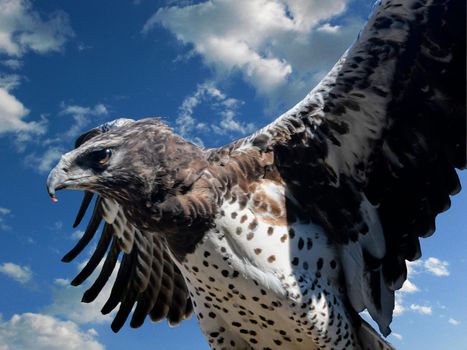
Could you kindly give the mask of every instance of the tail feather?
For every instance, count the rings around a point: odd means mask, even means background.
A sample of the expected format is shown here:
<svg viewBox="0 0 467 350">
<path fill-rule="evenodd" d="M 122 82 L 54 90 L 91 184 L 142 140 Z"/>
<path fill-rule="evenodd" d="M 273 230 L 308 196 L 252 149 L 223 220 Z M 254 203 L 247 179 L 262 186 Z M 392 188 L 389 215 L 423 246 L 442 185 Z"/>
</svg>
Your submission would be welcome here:
<svg viewBox="0 0 467 350">
<path fill-rule="evenodd" d="M 360 327 L 358 330 L 358 336 L 363 350 L 396 350 L 394 346 L 388 342 L 364 320 L 362 318 L 361 321 Z"/>
</svg>

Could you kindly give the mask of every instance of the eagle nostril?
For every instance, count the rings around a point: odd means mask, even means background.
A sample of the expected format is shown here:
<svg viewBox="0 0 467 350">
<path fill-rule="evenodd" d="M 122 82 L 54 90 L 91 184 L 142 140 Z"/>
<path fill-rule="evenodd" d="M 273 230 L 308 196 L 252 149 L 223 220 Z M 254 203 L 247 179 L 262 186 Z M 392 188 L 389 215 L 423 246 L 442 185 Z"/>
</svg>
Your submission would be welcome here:
<svg viewBox="0 0 467 350">
<path fill-rule="evenodd" d="M 68 173 L 68 169 L 66 168 L 62 168 L 62 170 L 64 173 Z"/>
</svg>

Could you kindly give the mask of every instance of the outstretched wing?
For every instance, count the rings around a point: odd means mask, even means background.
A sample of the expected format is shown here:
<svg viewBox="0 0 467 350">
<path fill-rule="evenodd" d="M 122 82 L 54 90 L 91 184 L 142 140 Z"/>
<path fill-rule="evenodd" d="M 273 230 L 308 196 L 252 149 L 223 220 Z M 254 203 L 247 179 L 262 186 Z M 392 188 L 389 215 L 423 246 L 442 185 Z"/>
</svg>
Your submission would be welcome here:
<svg viewBox="0 0 467 350">
<path fill-rule="evenodd" d="M 273 152 L 275 166 L 286 182 L 289 191 L 313 220 L 324 227 L 340 252 L 350 301 L 357 312 L 367 308 L 384 334 L 388 334 L 394 305 L 394 291 L 401 287 L 407 276 L 406 260 L 412 261 L 420 257 L 419 237 L 429 236 L 435 230 L 435 216 L 450 206 L 450 196 L 461 190 L 455 168 L 466 167 L 466 119 L 465 54 L 466 48 L 465 19 L 465 0 L 383 0 L 378 4 L 358 39 L 317 87 L 300 103 L 263 130 L 231 146 L 242 149 L 250 145 L 264 152 Z"/>
<path fill-rule="evenodd" d="M 127 219 L 125 215 L 125 209 L 113 200 L 96 195 L 94 208 L 85 232 L 75 246 L 63 257 L 62 261 L 70 262 L 88 245 L 103 221 L 104 225 L 96 247 L 91 257 L 83 268 L 70 284 L 77 286 L 84 282 L 94 271 L 105 257 L 102 267 L 98 276 L 91 287 L 84 293 L 82 301 L 88 303 L 94 301 L 105 285 L 117 265 L 120 255 L 122 256 L 117 275 L 109 297 L 102 309 L 102 313 L 107 314 L 120 305 L 111 326 L 115 333 L 121 328 L 127 319 L 132 309 L 136 305 L 130 323 L 131 327 L 138 327 L 142 325 L 147 315 L 155 322 L 167 318 L 170 324 L 175 325 L 190 316 L 193 310 L 186 285 L 182 275 L 171 259 L 168 252 L 167 243 L 163 237 L 153 232 L 142 231 L 134 227 Z M 126 119 L 120 119 L 91 130 L 80 136 L 77 140 L 75 146 L 79 147 L 84 142 L 101 133 L 133 121 Z M 90 191 L 85 193 L 73 227 L 78 226 L 92 201 L 93 195 Z"/>
</svg>

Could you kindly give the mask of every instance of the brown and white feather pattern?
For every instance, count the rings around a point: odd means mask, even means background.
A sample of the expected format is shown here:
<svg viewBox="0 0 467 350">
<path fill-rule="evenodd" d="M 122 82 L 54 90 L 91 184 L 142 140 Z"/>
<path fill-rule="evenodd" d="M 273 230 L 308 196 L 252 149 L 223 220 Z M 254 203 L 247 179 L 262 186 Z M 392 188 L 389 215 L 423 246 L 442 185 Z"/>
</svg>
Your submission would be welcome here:
<svg viewBox="0 0 467 350">
<path fill-rule="evenodd" d="M 132 327 L 140 327 L 149 313 L 154 322 L 166 317 L 173 324 L 177 324 L 191 315 L 192 309 L 188 306 L 191 302 L 180 272 L 167 253 L 167 243 L 157 234 L 136 229 L 126 218 L 122 207 L 112 199 L 104 199 L 99 197 L 96 201 L 96 211 L 106 221 L 104 228 L 94 253 L 83 269 L 71 283 L 78 286 L 95 270 L 102 259 L 112 240 L 112 246 L 96 283 L 84 294 L 83 301 L 92 302 L 99 293 L 115 267 L 118 255 L 123 253 L 123 259 L 116 282 L 109 299 L 103 309 L 103 313 L 109 313 L 121 302 L 119 309 L 112 325 L 113 331 L 118 331 L 123 325 L 135 303 L 137 303 L 131 322 Z"/>
<path fill-rule="evenodd" d="M 465 107 L 465 34 L 463 29 L 465 2 L 453 1 L 383 1 L 377 5 L 371 18 L 355 44 L 348 50 L 322 82 L 302 101 L 270 125 L 238 143 L 241 149 L 253 145 L 266 152 L 274 152 L 275 164 L 295 197 L 315 222 L 323 227 L 338 246 L 345 270 L 349 298 L 355 310 L 361 311 L 366 307 L 384 334 L 388 334 L 394 305 L 394 291 L 401 287 L 407 276 L 405 261 L 420 258 L 419 237 L 426 237 L 434 231 L 436 215 L 450 207 L 449 196 L 458 192 L 460 187 L 455 168 L 466 167 Z"/>
<path fill-rule="evenodd" d="M 75 150 L 65 154 L 48 176 L 49 195 L 54 196 L 55 190 L 65 187 L 86 190 L 74 227 L 78 225 L 91 202 L 93 191 L 98 194 L 85 234 L 63 260 L 69 261 L 76 257 L 92 239 L 103 219 L 105 223 L 94 254 L 71 284 L 81 284 L 106 256 L 99 276 L 82 298 L 86 303 L 94 300 L 108 280 L 117 263 L 119 256 L 123 256 L 112 292 L 102 311 L 107 313 L 120 305 L 112 327 L 116 331 L 122 326 L 136 303 L 130 326 L 139 327 L 148 314 L 154 322 L 167 318 L 172 325 L 180 322 L 194 311 L 212 349 L 393 349 L 357 314 L 366 308 L 384 335 L 388 334 L 394 306 L 394 293 L 406 279 L 406 261 L 420 257 L 419 238 L 433 234 L 435 217 L 450 206 L 449 196 L 458 192 L 460 188 L 456 170 L 466 167 L 465 58 L 465 0 L 385 0 L 377 3 L 373 14 L 357 40 L 319 85 L 300 103 L 268 126 L 248 137 L 217 149 L 203 150 L 177 136 L 158 119 L 118 120 L 92 130 L 78 138 Z M 103 151 L 113 151 L 108 164 L 96 163 Z M 71 175 L 84 177 L 87 181 L 67 183 Z"/>
<path fill-rule="evenodd" d="M 338 348 L 358 349 L 359 344 L 351 316 L 345 312 L 343 291 L 340 287 L 339 278 L 341 268 L 335 251 L 321 228 L 309 222 L 290 223 L 287 219 L 286 196 L 283 184 L 270 180 L 263 180 L 251 184 L 246 193 L 238 186 L 232 189 L 230 198 L 225 200 L 215 221 L 215 228 L 207 232 L 203 240 L 193 254 L 188 254 L 179 266 L 187 280 L 195 311 L 202 329 L 213 349 L 277 348 L 298 349 L 317 349 L 331 343 Z M 346 330 L 341 333 L 337 330 L 341 328 Z"/>
</svg>

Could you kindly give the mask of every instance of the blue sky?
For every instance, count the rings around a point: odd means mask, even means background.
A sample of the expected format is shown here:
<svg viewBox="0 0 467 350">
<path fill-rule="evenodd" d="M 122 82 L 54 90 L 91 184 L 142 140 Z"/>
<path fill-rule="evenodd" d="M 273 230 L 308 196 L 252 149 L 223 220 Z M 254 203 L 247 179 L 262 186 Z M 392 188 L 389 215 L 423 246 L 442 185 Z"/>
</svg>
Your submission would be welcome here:
<svg viewBox="0 0 467 350">
<path fill-rule="evenodd" d="M 79 302 L 83 289 L 67 286 L 89 254 L 85 252 L 72 264 L 62 264 L 60 259 L 82 233 L 81 228 L 73 230 L 71 225 L 81 197 L 79 193 L 62 193 L 58 204 L 51 204 L 45 190 L 46 175 L 61 153 L 71 148 L 75 138 L 80 132 L 103 122 L 124 116 L 136 118 L 161 116 L 182 135 L 205 146 L 220 145 L 249 133 L 272 120 L 294 104 L 312 88 L 356 36 L 371 8 L 368 1 L 331 0 L 271 1 L 260 0 L 195 2 L 189 1 L 50 1 L 36 2 L 0 0 L 0 174 L 0 349 L 124 349 L 136 345 L 141 349 L 209 349 L 193 319 L 176 328 L 169 328 L 165 323 L 153 324 L 147 321 L 142 328 L 135 330 L 125 326 L 119 334 L 113 334 L 109 326 L 110 318 L 99 315 L 100 305 L 84 305 Z M 467 218 L 467 196 L 465 192 L 453 198 L 453 207 L 438 219 L 436 235 L 422 242 L 423 259 L 410 265 L 409 281 L 398 295 L 396 314 L 389 339 L 400 349 L 467 349 Z M 461 181 L 467 185 L 467 175 L 462 173 Z"/>
</svg>

